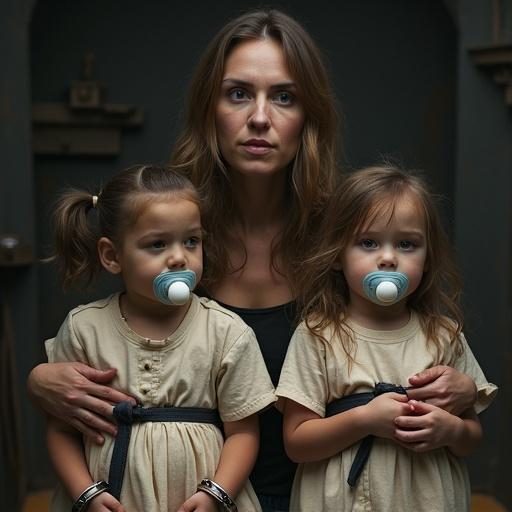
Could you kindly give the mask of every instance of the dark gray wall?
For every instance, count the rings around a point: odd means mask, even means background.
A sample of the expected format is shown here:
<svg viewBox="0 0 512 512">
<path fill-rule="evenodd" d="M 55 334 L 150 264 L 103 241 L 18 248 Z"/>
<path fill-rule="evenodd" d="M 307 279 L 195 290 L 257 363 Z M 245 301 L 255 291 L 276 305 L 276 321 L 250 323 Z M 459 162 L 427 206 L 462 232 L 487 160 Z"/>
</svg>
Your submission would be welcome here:
<svg viewBox="0 0 512 512">
<path fill-rule="evenodd" d="M 37 272 L 33 266 L 4 269 L 0 264 L 0 346 L 2 394 L 0 401 L 0 493 L 2 497 L 2 508 L 17 511 L 24 481 L 18 482 L 17 475 L 25 469 L 18 464 L 27 461 L 29 454 L 37 451 L 28 419 L 35 416 L 25 394 L 25 382 L 35 357 L 35 340 L 39 336 L 38 325 L 38 304 L 34 292 L 37 288 Z M 35 247 L 34 205 L 32 160 L 30 150 L 30 110 L 29 47 L 28 26 L 33 4 L 33 0 L 6 0 L 0 3 L 0 59 L 2 66 L 0 77 L 0 153 L 2 160 L 0 172 L 0 234 L 16 234 L 22 236 L 27 243 Z M 24 421 L 21 427 L 17 433 L 14 413 L 18 407 Z M 10 370 L 4 365 L 12 359 L 16 362 Z M 8 344 L 7 337 L 11 338 L 10 329 L 12 323 L 14 335 Z M 5 351 L 9 346 L 13 346 L 13 353 L 9 354 Z M 16 458 L 19 449 L 23 452 L 21 459 Z M 7 377 L 12 372 L 13 379 L 6 382 Z"/>
<path fill-rule="evenodd" d="M 456 200 L 456 243 L 464 276 L 467 308 L 468 336 L 476 355 L 490 378 L 501 387 L 494 405 L 483 415 L 485 438 L 471 465 L 473 480 L 479 489 L 492 493 L 512 509 L 512 493 L 509 464 L 512 454 L 510 435 L 512 416 L 511 278 L 512 246 L 512 111 L 504 103 L 503 92 L 488 75 L 475 68 L 468 52 L 470 48 L 487 45 L 492 41 L 492 23 L 490 3 L 477 0 L 466 0 L 459 2 L 458 19 L 460 37 L 459 46 L 457 105 L 457 155 L 455 196 Z"/>
<path fill-rule="evenodd" d="M 479 314 L 468 318 L 470 341 L 490 379 L 502 384 L 510 364 L 508 305 L 510 228 L 508 200 L 510 160 L 510 114 L 501 104 L 500 92 L 468 63 L 464 45 L 488 41 L 489 7 L 476 0 L 447 3 L 460 29 L 460 36 L 443 2 L 434 0 L 345 0 L 337 2 L 322 0 L 315 2 L 282 2 L 278 5 L 303 22 L 315 38 L 328 59 L 336 89 L 344 111 L 346 167 L 355 167 L 377 161 L 381 155 L 392 155 L 410 166 L 425 169 L 436 190 L 448 197 L 446 216 L 454 228 L 467 283 L 466 296 Z M 252 2 L 195 2 L 192 6 L 160 0 L 143 3 L 132 0 L 72 2 L 45 0 L 37 3 L 30 28 L 18 23 L 7 42 L 17 48 L 0 54 L 23 72 L 0 78 L 0 85 L 17 99 L 19 119 L 7 118 L 0 143 L 1 154 L 16 155 L 8 174 L 4 174 L 0 191 L 3 207 L 0 230 L 18 229 L 34 240 L 39 257 L 44 255 L 48 240 L 50 204 L 58 190 L 66 184 L 97 186 L 102 179 L 135 162 L 166 160 L 179 125 L 186 86 L 198 57 L 213 33 L 228 19 L 256 3 Z M 32 175 L 28 123 L 29 64 L 26 43 L 29 33 L 31 41 L 30 70 L 33 101 L 65 101 L 68 82 L 80 77 L 82 57 L 87 50 L 96 54 L 95 76 L 107 85 L 109 102 L 137 104 L 145 109 L 146 119 L 143 129 L 124 133 L 121 154 L 114 158 L 36 158 Z M 38 265 L 17 280 L 15 331 L 23 346 L 19 349 L 20 389 L 29 367 L 42 357 L 42 340 L 55 333 L 69 307 L 92 298 L 96 294 L 61 294 L 54 270 Z M 510 424 L 510 381 L 506 382 L 504 395 L 509 398 L 483 418 L 491 440 L 470 460 L 474 485 L 484 491 L 493 492 L 512 506 L 504 465 L 511 455 L 505 427 L 497 420 L 506 408 Z M 40 420 L 26 403 L 24 410 L 27 473 L 30 488 L 38 488 L 51 482 Z M 0 8 L 3 27 L 11 27 L 15 2 L 11 0 Z M 490 243 L 481 244 L 489 235 L 497 250 L 484 252 Z M 96 293 L 102 295 L 113 285 L 105 281 Z M 485 271 L 475 271 L 475 261 L 485 262 Z M 485 212 L 482 218 L 473 200 Z M 498 228 L 503 220 L 506 234 Z M 32 181 L 37 194 L 32 199 Z M 457 56 L 458 37 L 462 42 Z M 486 169 L 493 171 L 490 181 Z"/>
</svg>

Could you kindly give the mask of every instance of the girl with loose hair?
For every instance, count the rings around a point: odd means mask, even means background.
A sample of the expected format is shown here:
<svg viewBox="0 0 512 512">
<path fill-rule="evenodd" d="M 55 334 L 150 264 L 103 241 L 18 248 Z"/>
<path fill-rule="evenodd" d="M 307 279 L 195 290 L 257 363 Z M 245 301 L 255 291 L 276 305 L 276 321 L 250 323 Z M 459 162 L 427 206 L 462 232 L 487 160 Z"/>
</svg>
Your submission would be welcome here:
<svg viewBox="0 0 512 512">
<path fill-rule="evenodd" d="M 313 243 L 328 198 L 335 186 L 340 147 L 339 118 L 329 77 L 317 46 L 299 23 L 280 11 L 269 9 L 248 12 L 225 24 L 209 44 L 190 84 L 184 128 L 176 143 L 170 162 L 171 168 L 187 176 L 196 187 L 202 200 L 206 258 L 202 292 L 236 313 L 254 329 L 273 383 L 277 384 L 288 345 L 296 323 L 296 302 L 305 254 Z M 62 416 L 85 434 L 101 442 L 101 432 L 113 432 L 110 422 L 111 403 L 127 398 L 105 386 L 113 376 L 114 370 L 99 372 L 83 365 L 40 365 L 30 373 L 29 388 L 36 401 L 51 414 Z M 282 440 L 282 417 L 273 407 L 260 415 L 261 449 L 250 479 L 266 512 L 287 510 L 295 466 L 286 455 Z M 413 378 L 420 399 L 427 399 L 459 413 L 473 403 L 476 394 L 473 380 L 447 366 L 438 366 Z M 73 390 L 73 400 L 69 400 L 67 390 Z"/>
<path fill-rule="evenodd" d="M 452 248 L 444 231 L 434 197 L 419 176 L 401 171 L 390 163 L 382 166 L 370 167 L 346 179 L 339 187 L 325 213 L 323 224 L 327 228 L 318 230 L 322 235 L 314 247 L 314 253 L 304 264 L 300 279 L 302 311 L 309 329 L 318 336 L 331 325 L 335 336 L 345 340 L 344 345 L 349 362 L 353 360 L 351 353 L 352 336 L 346 320 L 350 291 L 343 272 L 339 268 L 340 256 L 353 239 L 355 235 L 379 218 L 392 219 L 397 204 L 407 192 L 415 195 L 425 219 L 428 268 L 436 270 L 426 271 L 418 287 L 408 299 L 408 306 L 419 314 L 419 320 L 428 341 L 433 344 L 438 354 L 434 364 L 441 364 L 442 344 L 439 339 L 441 332 L 446 332 L 454 345 L 456 354 L 460 355 L 461 343 L 459 337 L 464 323 L 460 307 L 461 283 Z"/>
<path fill-rule="evenodd" d="M 387 164 L 361 170 L 347 177 L 333 195 L 319 230 L 320 236 L 305 262 L 300 295 L 304 319 L 291 340 L 276 393 L 283 400 L 285 445 L 291 458 L 300 463 L 292 492 L 291 509 L 297 512 L 315 510 L 329 511 L 370 509 L 377 511 L 402 510 L 434 511 L 470 509 L 470 489 L 467 471 L 461 459 L 475 448 L 482 434 L 477 414 L 489 405 L 498 388 L 487 382 L 462 333 L 463 321 L 459 305 L 460 283 L 453 256 L 432 196 L 420 178 Z M 412 399 L 414 392 L 408 385 L 409 376 L 440 364 L 451 366 L 472 376 L 478 388 L 478 400 L 459 417 L 434 405 Z"/>
<path fill-rule="evenodd" d="M 220 505 L 225 510 L 261 511 L 259 503 L 248 479 L 257 454 L 259 441 L 257 413 L 275 401 L 273 388 L 253 331 L 235 315 L 209 299 L 198 297 L 191 292 L 201 278 L 203 265 L 201 217 L 197 192 L 188 179 L 177 173 L 152 165 L 132 167 L 111 178 L 97 196 L 78 190 L 70 190 L 61 196 L 54 212 L 55 250 L 53 258 L 60 262 L 66 287 L 85 281 L 92 283 L 101 268 L 121 276 L 125 289 L 106 298 L 76 308 L 69 313 L 57 336 L 45 342 L 49 362 L 79 361 L 101 369 L 116 365 L 117 373 L 112 386 L 134 398 L 116 405 L 112 411 L 118 426 L 118 436 L 105 436 L 105 442 L 100 446 L 56 418 L 48 418 L 47 436 L 49 453 L 61 483 L 52 503 L 51 512 L 87 511 L 147 511 L 214 512 Z M 97 214 L 97 226 L 93 225 L 93 213 Z"/>
</svg>

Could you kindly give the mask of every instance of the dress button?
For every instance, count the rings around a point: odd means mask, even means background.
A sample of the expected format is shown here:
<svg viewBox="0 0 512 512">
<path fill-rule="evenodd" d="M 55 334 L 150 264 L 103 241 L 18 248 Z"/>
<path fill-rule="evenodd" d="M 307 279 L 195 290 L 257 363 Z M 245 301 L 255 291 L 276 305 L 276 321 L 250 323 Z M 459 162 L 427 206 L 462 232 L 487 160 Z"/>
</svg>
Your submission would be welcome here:
<svg viewBox="0 0 512 512">
<path fill-rule="evenodd" d="M 151 389 L 151 388 L 150 384 L 144 384 L 140 386 L 140 390 L 143 394 L 147 394 Z"/>
<path fill-rule="evenodd" d="M 151 360 L 147 359 L 143 361 L 143 366 L 144 370 L 148 371 L 152 369 L 152 364 Z"/>
</svg>

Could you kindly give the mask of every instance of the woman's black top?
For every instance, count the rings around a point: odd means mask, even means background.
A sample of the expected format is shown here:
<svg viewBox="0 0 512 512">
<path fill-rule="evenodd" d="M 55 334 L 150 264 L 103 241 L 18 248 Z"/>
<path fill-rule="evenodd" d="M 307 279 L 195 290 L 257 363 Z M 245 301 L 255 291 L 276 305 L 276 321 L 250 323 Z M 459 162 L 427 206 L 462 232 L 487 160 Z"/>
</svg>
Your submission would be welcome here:
<svg viewBox="0 0 512 512">
<path fill-rule="evenodd" d="M 290 494 L 296 466 L 287 456 L 284 449 L 282 431 L 282 415 L 274 406 L 260 414 L 260 451 L 250 479 L 256 493 L 262 495 L 288 496 Z M 277 386 L 281 370 L 289 343 L 294 329 L 295 303 L 291 302 L 283 305 L 268 308 L 256 309 L 250 309 L 240 308 L 220 303 L 224 307 L 239 315 L 255 332 L 261 351 L 274 386 Z"/>
</svg>

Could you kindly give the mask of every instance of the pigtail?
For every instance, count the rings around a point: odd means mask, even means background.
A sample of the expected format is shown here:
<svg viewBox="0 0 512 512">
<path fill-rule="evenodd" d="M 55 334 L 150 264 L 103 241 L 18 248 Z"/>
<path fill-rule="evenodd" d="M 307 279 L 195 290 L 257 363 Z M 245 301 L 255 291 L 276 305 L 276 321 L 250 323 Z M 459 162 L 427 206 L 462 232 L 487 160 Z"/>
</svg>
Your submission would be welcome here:
<svg viewBox="0 0 512 512">
<path fill-rule="evenodd" d="M 69 188 L 57 201 L 53 215 L 54 251 L 49 260 L 57 262 L 61 271 L 63 288 L 67 289 L 79 279 L 84 279 L 87 286 L 91 284 L 101 267 L 97 251 L 97 245 L 98 235 L 95 229 L 91 226 L 92 222 L 90 213 L 99 199 L 84 191 Z"/>
<path fill-rule="evenodd" d="M 123 237 L 127 229 L 136 222 L 146 206 L 159 195 L 166 199 L 176 195 L 191 201 L 200 206 L 198 194 L 189 180 L 180 174 L 156 165 L 149 164 L 130 167 L 111 178 L 102 188 L 101 196 L 96 196 L 84 191 L 72 188 L 67 190 L 57 201 L 53 215 L 54 247 L 53 254 L 45 261 L 55 261 L 59 265 L 62 275 L 63 288 L 66 289 L 80 280 L 84 281 L 86 286 L 94 282 L 102 268 L 97 248 L 97 243 L 100 237 L 106 237 L 117 247 L 121 247 Z"/>
</svg>

